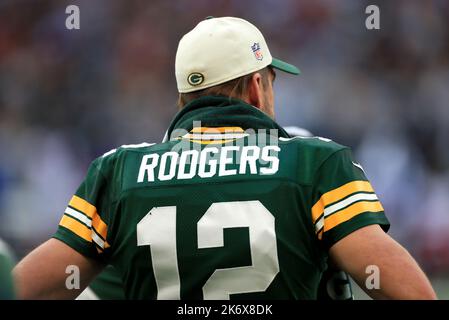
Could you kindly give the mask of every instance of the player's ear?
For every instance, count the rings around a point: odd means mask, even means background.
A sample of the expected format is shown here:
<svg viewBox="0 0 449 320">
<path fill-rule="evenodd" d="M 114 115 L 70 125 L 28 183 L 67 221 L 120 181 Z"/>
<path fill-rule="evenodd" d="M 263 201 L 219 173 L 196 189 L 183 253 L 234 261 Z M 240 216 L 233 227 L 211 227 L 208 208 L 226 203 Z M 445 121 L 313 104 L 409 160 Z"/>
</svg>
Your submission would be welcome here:
<svg viewBox="0 0 449 320">
<path fill-rule="evenodd" d="M 264 89 L 262 85 L 262 77 L 260 73 L 256 72 L 251 77 L 248 84 L 248 102 L 252 105 L 260 109 L 261 108 L 263 107 L 263 100 L 264 96 L 263 91 Z"/>
</svg>

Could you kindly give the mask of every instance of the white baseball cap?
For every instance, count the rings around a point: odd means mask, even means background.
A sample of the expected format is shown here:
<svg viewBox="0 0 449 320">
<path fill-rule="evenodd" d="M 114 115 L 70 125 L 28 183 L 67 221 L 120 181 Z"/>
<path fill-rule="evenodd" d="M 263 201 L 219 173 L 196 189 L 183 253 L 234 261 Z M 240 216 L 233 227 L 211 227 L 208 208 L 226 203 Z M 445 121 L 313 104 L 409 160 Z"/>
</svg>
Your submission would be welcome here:
<svg viewBox="0 0 449 320">
<path fill-rule="evenodd" d="M 300 73 L 297 67 L 272 57 L 262 33 L 251 23 L 243 19 L 232 17 L 223 17 L 217 18 L 210 17 L 202 21 L 192 30 L 183 36 L 179 43 L 176 55 L 175 69 L 178 91 L 184 93 L 200 90 L 226 82 L 262 69 L 268 66 L 296 75 Z"/>
</svg>

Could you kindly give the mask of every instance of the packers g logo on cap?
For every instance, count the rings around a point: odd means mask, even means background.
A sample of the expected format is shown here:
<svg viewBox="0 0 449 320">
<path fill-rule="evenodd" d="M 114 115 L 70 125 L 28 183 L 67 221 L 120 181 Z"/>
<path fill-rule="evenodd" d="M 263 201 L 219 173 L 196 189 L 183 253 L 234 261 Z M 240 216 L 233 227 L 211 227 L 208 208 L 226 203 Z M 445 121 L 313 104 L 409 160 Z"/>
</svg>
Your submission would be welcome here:
<svg viewBox="0 0 449 320">
<path fill-rule="evenodd" d="M 200 73 L 196 72 L 194 72 L 189 75 L 187 79 L 188 83 L 193 86 L 197 86 L 204 82 L 204 75 Z"/>
</svg>

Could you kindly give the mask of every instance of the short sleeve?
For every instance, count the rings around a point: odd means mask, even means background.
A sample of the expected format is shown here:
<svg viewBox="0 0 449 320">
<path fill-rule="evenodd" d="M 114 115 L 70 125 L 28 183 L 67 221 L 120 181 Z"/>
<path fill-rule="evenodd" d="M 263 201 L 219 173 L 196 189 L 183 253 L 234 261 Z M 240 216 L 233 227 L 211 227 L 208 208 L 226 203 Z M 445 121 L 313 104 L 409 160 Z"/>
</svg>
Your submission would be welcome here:
<svg viewBox="0 0 449 320">
<path fill-rule="evenodd" d="M 311 211 L 315 232 L 318 238 L 324 245 L 327 250 L 338 241 L 356 230 L 369 225 L 376 224 L 380 225 L 387 232 L 390 225 L 383 208 L 371 184 L 366 177 L 362 166 L 354 161 L 350 149 L 345 148 L 335 152 L 327 158 L 319 168 L 314 180 L 313 187 L 313 204 Z"/>
<path fill-rule="evenodd" d="M 65 243 L 81 254 L 88 257 L 105 262 L 105 258 L 106 254 L 110 248 L 108 241 L 108 226 L 107 201 L 107 180 L 101 169 L 101 157 L 92 163 L 89 168 L 85 179 L 81 184 L 69 202 L 60 222 L 57 231 L 53 237 Z"/>
</svg>

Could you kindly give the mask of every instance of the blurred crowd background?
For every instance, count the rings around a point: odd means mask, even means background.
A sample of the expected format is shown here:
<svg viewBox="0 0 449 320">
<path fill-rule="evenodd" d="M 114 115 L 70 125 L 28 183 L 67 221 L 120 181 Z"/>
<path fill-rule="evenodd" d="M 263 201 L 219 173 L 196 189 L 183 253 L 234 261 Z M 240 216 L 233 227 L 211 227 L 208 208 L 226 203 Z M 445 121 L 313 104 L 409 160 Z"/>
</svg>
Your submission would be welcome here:
<svg viewBox="0 0 449 320">
<path fill-rule="evenodd" d="M 296 64 L 302 71 L 300 78 L 278 74 L 275 85 L 277 120 L 282 125 L 296 125 L 353 148 L 356 159 L 362 163 L 378 194 L 392 223 L 391 234 L 408 248 L 429 275 L 442 296 L 448 297 L 449 287 L 443 286 L 449 275 L 449 2 L 412 0 L 383 1 L 335 0 L 243 0 L 148 1 L 126 0 L 119 1 L 1 0 L 0 5 L 0 237 L 10 243 L 19 258 L 54 232 L 68 201 L 83 178 L 90 161 L 117 146 L 124 144 L 160 141 L 176 109 L 177 93 L 174 74 L 175 51 L 180 37 L 207 16 L 240 16 L 256 24 L 264 33 L 273 55 Z M 70 4 L 78 5 L 81 12 L 81 30 L 67 30 L 65 7 Z M 380 30 L 367 30 L 365 8 L 370 3 L 380 7 Z"/>
</svg>

